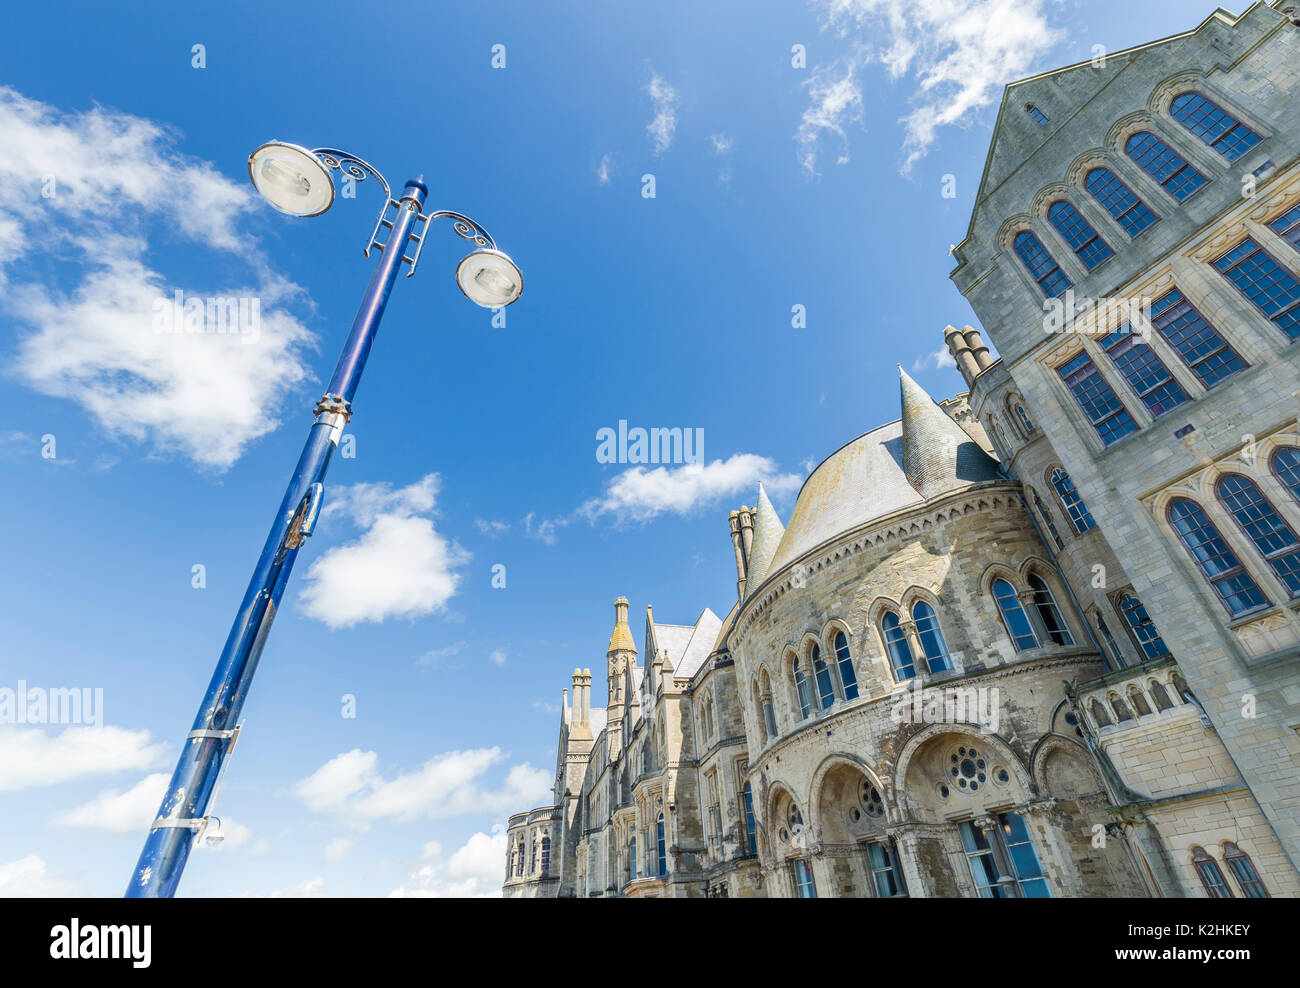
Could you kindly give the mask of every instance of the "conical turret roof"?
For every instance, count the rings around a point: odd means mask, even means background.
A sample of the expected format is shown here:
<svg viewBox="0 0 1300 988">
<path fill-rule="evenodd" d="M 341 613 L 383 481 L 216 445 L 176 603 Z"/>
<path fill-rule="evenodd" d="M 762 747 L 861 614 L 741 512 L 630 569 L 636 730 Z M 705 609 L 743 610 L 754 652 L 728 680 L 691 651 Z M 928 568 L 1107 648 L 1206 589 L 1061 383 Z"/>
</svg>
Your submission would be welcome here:
<svg viewBox="0 0 1300 988">
<path fill-rule="evenodd" d="M 902 412 L 902 452 L 904 472 L 909 483 L 922 497 L 927 499 L 969 484 L 998 478 L 998 464 L 900 366 L 900 381 Z"/>
<path fill-rule="evenodd" d="M 785 530 L 768 497 L 762 484 L 760 482 L 755 516 L 754 533 L 746 580 L 746 596 L 761 583 L 769 568 L 784 535 Z"/>
</svg>

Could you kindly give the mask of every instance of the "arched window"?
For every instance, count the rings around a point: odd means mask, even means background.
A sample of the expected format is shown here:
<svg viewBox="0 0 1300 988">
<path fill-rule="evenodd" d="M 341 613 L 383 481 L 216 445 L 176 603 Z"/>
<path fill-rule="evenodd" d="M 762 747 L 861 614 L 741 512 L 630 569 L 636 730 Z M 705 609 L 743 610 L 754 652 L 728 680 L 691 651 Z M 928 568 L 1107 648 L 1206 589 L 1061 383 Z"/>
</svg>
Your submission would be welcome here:
<svg viewBox="0 0 1300 988">
<path fill-rule="evenodd" d="M 998 579 L 993 582 L 993 592 L 1004 623 L 1017 651 L 1034 648 L 1039 644 L 1035 633 L 1019 601 L 1014 587 L 1004 579 Z"/>
<path fill-rule="evenodd" d="M 1168 654 L 1169 651 L 1139 598 L 1127 593 L 1120 597 L 1118 603 L 1119 609 L 1129 627 L 1135 642 L 1149 660 Z"/>
<path fill-rule="evenodd" d="M 1247 238 L 1215 262 L 1214 266 L 1238 291 L 1291 339 L 1300 336 L 1300 281 L 1251 238 Z"/>
<path fill-rule="evenodd" d="M 537 870 L 537 865 L 539 849 L 539 842 L 534 841 L 532 845 L 529 867 L 529 872 L 534 874 Z"/>
<path fill-rule="evenodd" d="M 1209 389 L 1248 365 L 1207 320 L 1184 297 L 1179 290 L 1174 289 L 1162 296 L 1153 303 L 1150 310 L 1152 325 L 1179 355 L 1204 386 Z"/>
<path fill-rule="evenodd" d="M 845 699 L 850 700 L 856 699 L 859 693 L 856 679 L 856 675 L 846 635 L 841 631 L 834 636 L 834 645 L 839 675 Z"/>
<path fill-rule="evenodd" d="M 1269 227 L 1293 247 L 1300 251 L 1300 204 L 1297 204 L 1268 223 Z"/>
<path fill-rule="evenodd" d="M 667 872 L 666 863 L 666 835 L 664 814 L 660 812 L 657 818 L 656 829 L 657 851 L 657 872 L 660 877 L 665 876 Z"/>
<path fill-rule="evenodd" d="M 802 661 L 796 658 L 792 664 L 793 680 L 798 708 L 800 712 L 800 719 L 807 719 L 811 714 L 813 710 L 810 689 L 802 665 Z"/>
<path fill-rule="evenodd" d="M 628 851 L 628 858 L 629 880 L 633 881 L 637 879 L 637 840 L 634 833 L 629 842 Z"/>
<path fill-rule="evenodd" d="M 1156 214 L 1107 168 L 1099 166 L 1089 171 L 1085 179 L 1085 186 L 1093 196 L 1123 227 L 1130 237 L 1135 237 L 1160 219 Z"/>
<path fill-rule="evenodd" d="M 1136 430 L 1138 426 L 1115 393 L 1110 384 L 1097 368 L 1087 351 L 1081 351 L 1076 355 L 1057 367 L 1057 371 L 1103 442 L 1107 445 Z"/>
<path fill-rule="evenodd" d="M 712 738 L 714 733 L 713 705 L 711 695 L 706 692 L 704 698 L 702 720 L 703 734 L 705 740 Z"/>
<path fill-rule="evenodd" d="M 1054 520 L 1034 488 L 1028 488 L 1036 509 L 1044 521 L 1047 530 L 1057 550 L 1063 550 L 1064 544 L 1055 525 Z"/>
<path fill-rule="evenodd" d="M 541 843 L 541 871 L 543 875 L 549 873 L 551 846 L 551 840 L 549 836 L 543 836 Z"/>
<path fill-rule="evenodd" d="M 1194 866 L 1209 898 L 1233 898 L 1233 894 L 1215 860 L 1201 846 L 1193 846 L 1191 849 Z"/>
<path fill-rule="evenodd" d="M 1095 697 L 1090 703 L 1089 712 L 1094 722 L 1099 727 L 1111 726 L 1112 722 L 1104 707 Z"/>
<path fill-rule="evenodd" d="M 1073 283 L 1063 272 L 1034 233 L 1026 230 L 1016 234 L 1013 243 L 1013 248 L 1038 285 L 1048 297 L 1060 297 Z"/>
<path fill-rule="evenodd" d="M 743 789 L 743 806 L 745 818 L 746 836 L 747 840 L 746 851 L 748 855 L 757 855 L 756 838 L 756 823 L 753 806 L 752 784 L 747 780 Z"/>
<path fill-rule="evenodd" d="M 1171 681 L 1175 691 L 1179 703 L 1189 703 L 1190 690 L 1186 682 L 1180 674 L 1176 673 L 1172 676 Z"/>
<path fill-rule="evenodd" d="M 1270 896 L 1254 867 L 1250 857 L 1233 842 L 1225 842 L 1223 846 L 1224 860 L 1241 890 L 1243 897 L 1254 898 L 1269 898 Z"/>
<path fill-rule="evenodd" d="M 1033 591 L 1034 606 L 1050 639 L 1058 646 L 1069 647 L 1074 645 L 1074 641 L 1048 585 L 1039 575 L 1032 573 L 1028 577 L 1028 581 Z"/>
<path fill-rule="evenodd" d="M 1117 723 L 1122 723 L 1128 721 L 1133 720 L 1133 716 L 1122 698 L 1116 693 L 1111 693 L 1108 699 L 1111 708 L 1115 715 Z"/>
<path fill-rule="evenodd" d="M 1156 707 L 1157 711 L 1162 712 L 1172 708 L 1173 704 L 1164 685 L 1155 679 L 1148 681 L 1148 687 Z"/>
<path fill-rule="evenodd" d="M 1211 585 L 1231 615 L 1236 616 L 1267 604 L 1266 598 L 1199 505 L 1185 497 L 1172 500 L 1168 510 L 1168 520 L 1203 576 Z"/>
<path fill-rule="evenodd" d="M 810 655 L 813 670 L 817 686 L 820 709 L 825 710 L 830 708 L 835 700 L 834 686 L 829 668 L 822 658 L 819 645 L 813 644 Z"/>
<path fill-rule="evenodd" d="M 1181 202 L 1206 183 L 1206 178 L 1162 141 L 1149 132 L 1138 132 L 1129 137 L 1125 145 L 1125 153 L 1149 174 L 1176 199 Z"/>
<path fill-rule="evenodd" d="M 1217 484 L 1217 493 L 1224 505 L 1232 514 L 1241 529 L 1250 539 L 1293 599 L 1300 595 L 1300 542 L 1291 528 L 1279 515 L 1254 482 L 1241 474 L 1230 473 L 1223 476 Z"/>
<path fill-rule="evenodd" d="M 952 664 L 942 632 L 934 609 L 927 601 L 919 600 L 913 605 L 912 616 L 918 637 L 927 661 L 929 672 L 935 673 L 952 669 Z"/>
<path fill-rule="evenodd" d="M 1290 492 L 1296 500 L 1300 502 L 1300 449 L 1288 446 L 1284 446 L 1277 449 L 1271 456 L 1270 463 L 1271 469 L 1274 475 Z"/>
<path fill-rule="evenodd" d="M 770 738 L 775 738 L 779 733 L 773 705 L 770 679 L 765 668 L 761 672 L 760 684 L 761 694 L 761 705 L 765 727 Z"/>
<path fill-rule="evenodd" d="M 1060 233 L 1085 266 L 1091 270 L 1113 255 L 1113 251 L 1092 226 L 1072 204 L 1065 200 L 1058 200 L 1049 207 L 1047 214 L 1049 220 Z"/>
<path fill-rule="evenodd" d="M 1145 696 L 1137 685 L 1130 685 L 1127 691 L 1129 703 L 1139 718 L 1151 713 L 1151 708 Z"/>
<path fill-rule="evenodd" d="M 897 614 L 891 611 L 886 611 L 881 620 L 882 633 L 891 662 L 896 680 L 901 681 L 913 678 L 915 674 L 914 660 L 911 649 Z"/>
<path fill-rule="evenodd" d="M 1049 476 L 1049 480 L 1056 492 L 1065 513 L 1069 518 L 1077 533 L 1081 534 L 1095 527 L 1095 523 L 1087 507 L 1068 474 L 1059 467 L 1055 467 Z"/>
<path fill-rule="evenodd" d="M 1191 91 L 1179 95 L 1170 104 L 1170 115 L 1229 161 L 1234 161 L 1261 141 L 1262 137 L 1198 92 Z"/>
<path fill-rule="evenodd" d="M 522 877 L 524 872 L 525 854 L 525 844 L 522 837 L 517 847 L 516 864 L 516 877 Z"/>
<path fill-rule="evenodd" d="M 1029 417 L 1022 403 L 1014 403 L 1014 411 L 1020 422 L 1024 430 L 1027 437 L 1035 431 L 1035 427 Z"/>
</svg>

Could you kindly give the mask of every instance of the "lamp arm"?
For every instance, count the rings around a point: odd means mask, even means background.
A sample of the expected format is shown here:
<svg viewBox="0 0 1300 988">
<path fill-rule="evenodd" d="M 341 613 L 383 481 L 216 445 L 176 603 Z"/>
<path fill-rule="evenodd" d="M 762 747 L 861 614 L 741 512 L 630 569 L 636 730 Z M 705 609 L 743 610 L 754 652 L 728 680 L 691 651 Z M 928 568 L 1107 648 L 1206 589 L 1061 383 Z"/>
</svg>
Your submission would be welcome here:
<svg viewBox="0 0 1300 988">
<path fill-rule="evenodd" d="M 458 212 L 446 210 L 438 210 L 422 218 L 427 220 L 426 225 L 440 218 L 449 218 L 454 220 L 453 231 L 462 238 L 473 242 L 479 247 L 497 249 L 495 241 L 485 228 L 470 218 Z"/>
<path fill-rule="evenodd" d="M 363 254 L 368 259 L 372 247 L 376 245 L 380 228 L 388 208 L 393 203 L 390 186 L 380 171 L 363 159 L 342 150 L 331 148 L 311 149 L 311 153 L 318 158 L 327 169 L 337 171 L 354 181 L 364 181 L 368 174 L 374 176 L 383 188 L 384 194 L 384 203 Z"/>
</svg>

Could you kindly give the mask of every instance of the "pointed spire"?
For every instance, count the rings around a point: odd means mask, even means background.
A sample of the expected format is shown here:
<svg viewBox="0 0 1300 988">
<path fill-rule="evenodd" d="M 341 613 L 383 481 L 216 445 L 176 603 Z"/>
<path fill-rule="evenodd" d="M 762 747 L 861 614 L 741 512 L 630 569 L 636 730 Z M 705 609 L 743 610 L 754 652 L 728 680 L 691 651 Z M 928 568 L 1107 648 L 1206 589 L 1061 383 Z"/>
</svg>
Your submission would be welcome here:
<svg viewBox="0 0 1300 988">
<path fill-rule="evenodd" d="M 903 469 L 911 486 L 927 499 L 969 484 L 998 478 L 998 465 L 899 365 L 902 412 Z"/>
<path fill-rule="evenodd" d="M 757 506 L 754 510 L 754 533 L 746 580 L 746 596 L 763 581 L 779 546 L 785 530 L 768 497 L 762 484 L 760 482 Z"/>
<path fill-rule="evenodd" d="M 627 619 L 628 611 L 628 601 L 626 597 L 620 596 L 615 600 L 616 619 L 615 626 L 608 644 L 607 654 L 617 651 L 630 651 L 635 653 L 636 649 Z"/>
</svg>

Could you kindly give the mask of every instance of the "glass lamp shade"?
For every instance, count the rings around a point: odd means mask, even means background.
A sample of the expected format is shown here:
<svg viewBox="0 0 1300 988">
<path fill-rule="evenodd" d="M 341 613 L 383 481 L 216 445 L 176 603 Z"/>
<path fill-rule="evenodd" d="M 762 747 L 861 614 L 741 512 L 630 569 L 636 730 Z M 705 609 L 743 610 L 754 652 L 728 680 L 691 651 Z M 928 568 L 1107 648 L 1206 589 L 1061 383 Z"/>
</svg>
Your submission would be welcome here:
<svg viewBox="0 0 1300 988">
<path fill-rule="evenodd" d="M 496 308 L 511 304 L 521 296 L 523 282 L 522 273 L 507 254 L 494 249 L 482 249 L 473 252 L 465 257 L 457 267 L 456 278 L 461 290 L 470 300 L 483 307 Z"/>
<path fill-rule="evenodd" d="M 300 146 L 278 142 L 269 142 L 256 149 L 249 157 L 250 178 L 257 189 L 275 209 L 293 216 L 306 217 L 319 215 L 329 209 L 334 199 L 334 185 L 325 167 L 311 152 Z"/>
</svg>

